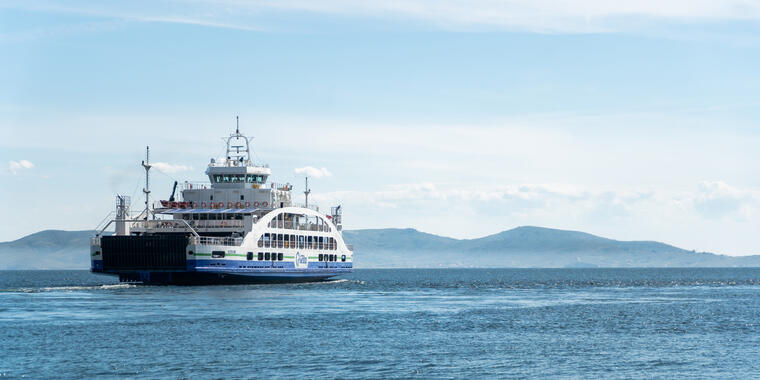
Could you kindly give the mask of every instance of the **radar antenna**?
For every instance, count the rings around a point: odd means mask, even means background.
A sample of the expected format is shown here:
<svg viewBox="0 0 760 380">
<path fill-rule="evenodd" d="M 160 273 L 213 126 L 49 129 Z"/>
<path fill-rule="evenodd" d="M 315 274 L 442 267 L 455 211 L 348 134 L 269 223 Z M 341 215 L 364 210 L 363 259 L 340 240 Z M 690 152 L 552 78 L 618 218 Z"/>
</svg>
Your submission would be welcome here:
<svg viewBox="0 0 760 380">
<path fill-rule="evenodd" d="M 239 117 L 236 115 L 236 129 L 235 133 L 230 135 L 226 140 L 226 164 L 229 165 L 241 166 L 251 162 L 250 147 L 250 142 L 251 138 L 249 138 L 239 132 Z"/>
</svg>

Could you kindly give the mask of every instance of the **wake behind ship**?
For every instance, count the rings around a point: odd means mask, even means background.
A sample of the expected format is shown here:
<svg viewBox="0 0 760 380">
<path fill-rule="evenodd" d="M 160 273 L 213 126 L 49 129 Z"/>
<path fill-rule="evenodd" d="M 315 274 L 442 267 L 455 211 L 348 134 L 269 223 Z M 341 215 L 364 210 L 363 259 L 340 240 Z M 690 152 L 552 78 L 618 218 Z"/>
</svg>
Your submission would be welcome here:
<svg viewBox="0 0 760 380">
<path fill-rule="evenodd" d="M 237 130 L 226 139 L 226 155 L 220 160 L 211 159 L 206 170 L 210 183 L 183 183 L 178 199 L 174 198 L 176 183 L 171 197 L 154 205 L 150 204 L 149 175 L 150 166 L 148 154 L 143 164 L 146 172 L 145 209 L 131 217 L 129 197 L 116 195 L 115 219 L 107 218 L 90 242 L 91 272 L 119 276 L 120 281 L 150 284 L 227 284 L 316 281 L 351 272 L 353 265 L 353 248 L 344 242 L 342 236 L 342 210 L 340 206 L 332 207 L 330 214 L 321 214 L 318 207 L 308 204 L 308 178 L 305 194 L 307 203 L 295 206 L 291 200 L 292 185 L 267 182 L 272 170 L 267 165 L 255 164 L 251 159 L 250 139 Z M 115 234 L 108 236 L 103 234 L 111 224 L 115 225 Z"/>
</svg>

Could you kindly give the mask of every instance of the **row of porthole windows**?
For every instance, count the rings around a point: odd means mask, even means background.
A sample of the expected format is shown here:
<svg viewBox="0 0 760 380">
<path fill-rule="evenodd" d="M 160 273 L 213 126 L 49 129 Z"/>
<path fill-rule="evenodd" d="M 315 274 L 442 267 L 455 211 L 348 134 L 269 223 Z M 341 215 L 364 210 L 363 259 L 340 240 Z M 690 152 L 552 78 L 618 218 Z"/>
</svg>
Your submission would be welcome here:
<svg viewBox="0 0 760 380">
<path fill-rule="evenodd" d="M 258 261 L 283 261 L 283 253 L 267 252 L 258 252 L 258 255 L 256 257 Z M 254 252 L 247 252 L 247 260 L 254 260 Z"/>
<path fill-rule="evenodd" d="M 318 259 L 318 261 L 333 262 L 340 260 L 340 261 L 345 262 L 346 260 L 346 255 L 339 256 L 335 254 L 319 254 Z"/>
<path fill-rule="evenodd" d="M 290 248 L 307 249 L 330 250 L 337 250 L 337 244 L 335 239 L 331 237 L 311 236 L 307 236 L 283 234 L 275 234 L 265 233 L 258 241 L 258 247 L 263 248 Z"/>
</svg>

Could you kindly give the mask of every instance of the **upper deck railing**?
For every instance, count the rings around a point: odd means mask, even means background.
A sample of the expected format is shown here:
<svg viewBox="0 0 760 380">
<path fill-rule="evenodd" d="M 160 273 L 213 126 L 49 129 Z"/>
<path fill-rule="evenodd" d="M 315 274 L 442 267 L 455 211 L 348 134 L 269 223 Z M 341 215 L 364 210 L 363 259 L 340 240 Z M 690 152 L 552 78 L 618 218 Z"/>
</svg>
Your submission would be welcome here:
<svg viewBox="0 0 760 380">
<path fill-rule="evenodd" d="M 155 230 L 160 232 L 162 230 L 175 230 L 179 229 L 183 230 L 188 228 L 188 224 L 191 228 L 198 229 L 239 229 L 244 227 L 243 220 L 186 220 L 188 221 L 181 220 L 167 219 L 165 220 L 159 220 L 135 221 L 130 223 L 130 228 L 133 229 Z"/>
<path fill-rule="evenodd" d="M 242 245 L 243 238 L 239 237 L 218 237 L 198 236 L 194 236 L 190 238 L 190 244 L 199 245 L 217 245 L 234 246 L 238 246 Z"/>
<path fill-rule="evenodd" d="M 185 181 L 187 182 L 182 183 L 180 187 L 180 190 L 184 190 L 211 189 L 211 183 L 209 182 L 191 182 Z"/>
<path fill-rule="evenodd" d="M 296 204 L 293 206 L 297 207 L 310 209 L 314 211 L 319 212 L 319 208 L 317 205 L 309 204 L 311 205 L 300 204 Z"/>
<path fill-rule="evenodd" d="M 257 183 L 245 182 L 225 182 L 221 185 L 238 184 L 252 184 L 254 188 L 269 189 L 273 189 L 285 191 L 289 191 L 292 190 L 292 184 L 286 183 L 280 183 L 272 182 L 261 184 Z M 178 185 L 181 191 L 186 190 L 211 189 L 213 184 L 209 182 L 186 182 Z"/>
</svg>

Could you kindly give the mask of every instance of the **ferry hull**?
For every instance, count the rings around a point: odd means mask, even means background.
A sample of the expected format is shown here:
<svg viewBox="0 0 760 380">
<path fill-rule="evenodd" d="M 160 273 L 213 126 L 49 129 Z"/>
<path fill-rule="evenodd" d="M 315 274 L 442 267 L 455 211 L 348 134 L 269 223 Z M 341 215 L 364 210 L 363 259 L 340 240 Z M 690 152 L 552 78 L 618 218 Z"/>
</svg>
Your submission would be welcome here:
<svg viewBox="0 0 760 380">
<path fill-rule="evenodd" d="M 299 283 L 324 281 L 339 274 L 243 274 L 221 273 L 186 272 L 150 272 L 146 273 L 140 273 L 137 282 L 149 285 L 222 285 L 245 284 Z M 134 282 L 125 280 L 133 279 L 134 275 L 120 275 L 120 282 Z"/>
<path fill-rule="evenodd" d="M 319 273 L 308 272 L 292 273 L 233 273 L 193 272 L 189 271 L 181 272 L 143 271 L 114 273 L 93 271 L 93 273 L 118 276 L 120 282 L 151 285 L 216 285 L 294 283 L 315 282 L 324 281 L 336 276 L 348 273 L 323 272 Z"/>
</svg>

